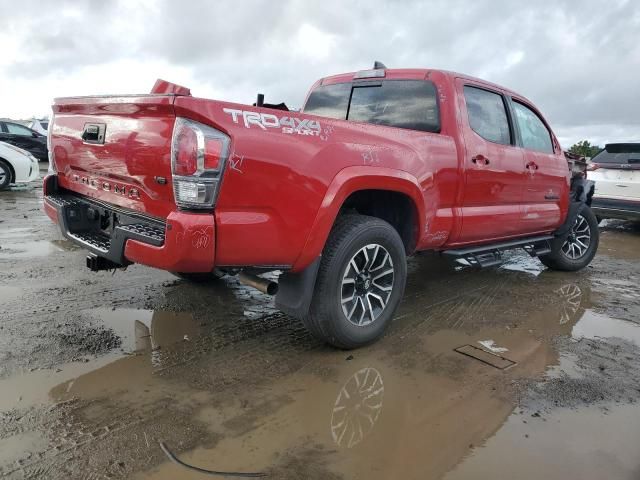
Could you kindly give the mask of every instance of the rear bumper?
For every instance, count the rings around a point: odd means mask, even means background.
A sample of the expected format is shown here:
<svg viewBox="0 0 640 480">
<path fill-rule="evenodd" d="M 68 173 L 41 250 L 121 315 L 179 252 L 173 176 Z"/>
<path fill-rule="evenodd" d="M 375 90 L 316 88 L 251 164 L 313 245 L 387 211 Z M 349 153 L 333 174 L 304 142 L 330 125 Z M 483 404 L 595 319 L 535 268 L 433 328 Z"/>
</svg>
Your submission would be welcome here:
<svg viewBox="0 0 640 480">
<path fill-rule="evenodd" d="M 592 200 L 591 208 L 595 215 L 602 218 L 612 218 L 630 220 L 640 220 L 640 201 L 615 199 L 599 197 L 594 196 Z"/>
<path fill-rule="evenodd" d="M 62 233 L 67 239 L 96 255 L 107 259 L 115 264 L 125 266 L 132 263 L 138 263 L 165 270 L 176 272 L 211 272 L 215 264 L 215 222 L 214 215 L 173 211 L 164 222 L 133 212 L 127 211 L 77 195 L 69 191 L 58 191 L 49 176 L 45 181 L 43 208 L 46 214 L 59 225 Z"/>
</svg>

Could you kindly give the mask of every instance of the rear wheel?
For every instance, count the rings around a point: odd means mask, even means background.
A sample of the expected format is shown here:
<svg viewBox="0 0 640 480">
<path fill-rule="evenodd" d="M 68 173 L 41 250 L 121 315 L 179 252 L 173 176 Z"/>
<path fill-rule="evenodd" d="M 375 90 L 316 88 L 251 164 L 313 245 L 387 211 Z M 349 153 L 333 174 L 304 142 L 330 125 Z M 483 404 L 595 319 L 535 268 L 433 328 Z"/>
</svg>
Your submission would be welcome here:
<svg viewBox="0 0 640 480">
<path fill-rule="evenodd" d="M 0 190 L 3 190 L 7 188 L 11 182 L 11 171 L 8 165 L 4 161 L 0 160 Z"/>
<path fill-rule="evenodd" d="M 568 235 L 564 238 L 560 238 L 553 241 L 551 253 L 540 257 L 541 262 L 548 267 L 552 269 L 564 271 L 577 271 L 587 266 L 592 260 L 596 253 L 599 242 L 599 238 L 598 221 L 589 207 L 585 207 L 577 216 Z"/>
<path fill-rule="evenodd" d="M 403 242 L 395 229 L 388 223 L 378 218 L 358 215 L 345 215 L 337 220 L 324 249 L 309 313 L 304 319 L 305 324 L 312 334 L 338 348 L 351 349 L 370 343 L 381 337 L 391 321 L 404 292 L 406 280 L 406 257 Z"/>
</svg>

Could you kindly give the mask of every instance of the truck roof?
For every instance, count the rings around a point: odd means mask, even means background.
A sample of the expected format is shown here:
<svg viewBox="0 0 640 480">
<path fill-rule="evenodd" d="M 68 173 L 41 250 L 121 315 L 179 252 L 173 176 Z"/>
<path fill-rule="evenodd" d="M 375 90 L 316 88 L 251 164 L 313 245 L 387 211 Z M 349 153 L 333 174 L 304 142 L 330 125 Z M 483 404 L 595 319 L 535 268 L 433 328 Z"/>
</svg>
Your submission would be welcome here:
<svg viewBox="0 0 640 480">
<path fill-rule="evenodd" d="M 522 98 L 526 97 L 505 87 L 476 77 L 445 70 L 421 68 L 422 69 L 412 69 L 408 68 L 404 69 L 385 69 L 385 79 L 410 79 L 415 80 L 428 78 L 435 73 L 448 77 L 453 80 L 455 78 L 461 78 L 485 85 L 490 88 L 497 89 Z M 322 78 L 314 86 L 348 82 L 353 81 L 354 77 L 358 72 L 348 72 Z"/>
</svg>

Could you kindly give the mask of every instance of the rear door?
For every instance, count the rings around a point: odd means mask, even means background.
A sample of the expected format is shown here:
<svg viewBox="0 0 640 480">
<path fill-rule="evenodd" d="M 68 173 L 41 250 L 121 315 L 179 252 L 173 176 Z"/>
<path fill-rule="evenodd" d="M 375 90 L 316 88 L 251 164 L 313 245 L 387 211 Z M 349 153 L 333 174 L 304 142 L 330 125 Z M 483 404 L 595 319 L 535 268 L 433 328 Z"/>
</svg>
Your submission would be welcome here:
<svg viewBox="0 0 640 480">
<path fill-rule="evenodd" d="M 561 224 L 568 204 L 570 183 L 567 161 L 558 143 L 539 113 L 531 106 L 521 99 L 511 98 L 510 104 L 512 108 L 518 139 L 518 144 L 522 146 L 525 159 L 522 215 L 520 224 L 523 233 L 535 233 L 553 230 Z"/>
<path fill-rule="evenodd" d="M 588 179 L 596 181 L 595 192 L 595 197 L 605 199 L 640 202 L 640 144 L 608 144 L 604 150 L 592 158 L 589 168 Z"/>
<path fill-rule="evenodd" d="M 467 243 L 512 237 L 520 233 L 519 221 L 521 216 L 521 205 L 523 181 L 524 161 L 522 150 L 516 146 L 512 123 L 506 99 L 502 92 L 458 78 L 457 83 L 458 95 L 460 99 L 461 125 L 465 143 L 465 153 L 464 164 L 465 186 L 462 205 L 462 227 L 458 238 L 455 243 Z"/>
</svg>

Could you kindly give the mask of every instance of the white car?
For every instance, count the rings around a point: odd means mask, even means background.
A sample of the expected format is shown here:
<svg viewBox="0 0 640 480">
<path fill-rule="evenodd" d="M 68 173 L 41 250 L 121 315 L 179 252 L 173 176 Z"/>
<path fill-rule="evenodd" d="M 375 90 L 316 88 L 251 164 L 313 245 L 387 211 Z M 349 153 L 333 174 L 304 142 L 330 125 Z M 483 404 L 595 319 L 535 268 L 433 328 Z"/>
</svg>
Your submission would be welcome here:
<svg viewBox="0 0 640 480">
<path fill-rule="evenodd" d="M 0 142 L 0 191 L 8 188 L 10 184 L 27 183 L 37 179 L 39 176 L 39 167 L 38 160 L 28 152 L 17 147 L 4 142 Z"/>
<path fill-rule="evenodd" d="M 588 179 L 595 181 L 595 191 L 592 202 L 592 210 L 599 219 L 614 218 L 630 220 L 640 220 L 640 143 L 618 143 L 606 145 L 604 150 L 592 158 L 588 166 Z"/>
</svg>

